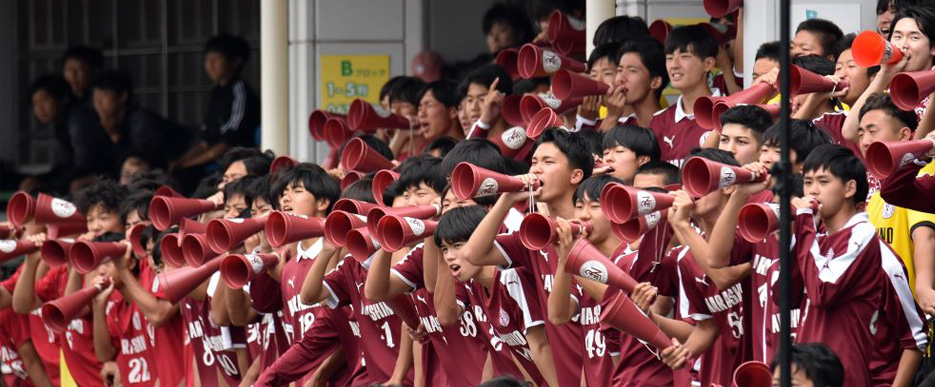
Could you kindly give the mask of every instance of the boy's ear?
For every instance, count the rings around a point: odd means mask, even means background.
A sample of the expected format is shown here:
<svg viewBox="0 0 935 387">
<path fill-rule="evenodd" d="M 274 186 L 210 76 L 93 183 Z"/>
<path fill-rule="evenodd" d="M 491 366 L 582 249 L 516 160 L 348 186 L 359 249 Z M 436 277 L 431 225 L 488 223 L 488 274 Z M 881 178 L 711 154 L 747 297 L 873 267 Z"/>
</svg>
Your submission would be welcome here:
<svg viewBox="0 0 935 387">
<path fill-rule="evenodd" d="M 854 180 L 848 180 L 845 184 L 845 188 L 844 195 L 846 200 L 852 200 L 856 194 L 856 181 Z"/>
<path fill-rule="evenodd" d="M 641 166 L 651 161 L 650 157 L 645 155 L 642 155 L 637 157 L 636 161 L 639 166 Z"/>
<path fill-rule="evenodd" d="M 662 87 L 662 77 L 660 76 L 656 76 L 651 78 L 650 83 L 650 87 L 652 90 L 656 90 Z"/>
<path fill-rule="evenodd" d="M 703 62 L 705 71 L 706 73 L 712 71 L 715 65 L 715 61 L 716 61 L 714 57 L 706 57 L 708 58 L 704 58 Z"/>
<path fill-rule="evenodd" d="M 325 198 L 321 198 L 316 200 L 316 211 L 320 212 L 321 213 L 327 213 L 328 207 L 329 207 L 331 203 L 330 199 Z"/>
<path fill-rule="evenodd" d="M 449 118 L 453 120 L 457 120 L 458 118 L 458 108 L 456 107 L 450 107 L 452 108 L 448 108 L 449 116 Z"/>
<path fill-rule="evenodd" d="M 579 169 L 574 169 L 572 172 L 570 183 L 573 184 L 580 184 L 584 179 L 583 170 Z"/>
<path fill-rule="evenodd" d="M 909 127 L 903 126 L 905 127 L 900 128 L 898 132 L 900 140 L 903 141 L 911 139 L 912 135 L 912 131 Z"/>
</svg>

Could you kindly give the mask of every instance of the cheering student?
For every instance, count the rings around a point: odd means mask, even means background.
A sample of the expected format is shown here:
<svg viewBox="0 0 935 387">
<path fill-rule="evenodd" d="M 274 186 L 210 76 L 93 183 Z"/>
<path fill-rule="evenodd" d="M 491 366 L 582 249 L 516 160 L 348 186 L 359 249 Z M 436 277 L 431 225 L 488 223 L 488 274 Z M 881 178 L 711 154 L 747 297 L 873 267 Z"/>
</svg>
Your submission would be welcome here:
<svg viewBox="0 0 935 387">
<path fill-rule="evenodd" d="M 603 136 L 603 156 L 602 161 L 605 166 L 612 168 L 610 175 L 628 184 L 632 183 L 638 169 L 643 165 L 659 159 L 659 145 L 652 131 L 641 127 L 626 125 L 621 125 L 613 128 Z"/>
<path fill-rule="evenodd" d="M 791 43 L 790 54 L 793 58 L 810 55 L 820 56 L 830 60 L 834 60 L 834 46 L 843 36 L 841 29 L 831 21 L 820 19 L 810 19 L 802 22 L 797 26 L 795 35 Z"/>
<path fill-rule="evenodd" d="M 603 83 L 611 87 L 607 93 L 611 93 L 613 88 L 621 86 L 614 86 L 615 82 L 618 56 L 617 52 L 620 47 L 620 43 L 605 43 L 594 48 L 589 55 L 586 65 L 586 70 L 590 78 Z M 602 118 L 600 115 L 601 106 L 605 104 L 605 100 L 604 96 L 597 95 L 595 96 L 585 96 L 581 105 L 578 105 L 575 126 L 575 131 L 586 130 L 593 130 L 598 127 L 601 127 Z"/>
<path fill-rule="evenodd" d="M 795 173 L 801 173 L 805 159 L 819 146 L 832 143 L 831 137 L 824 131 L 818 128 L 812 122 L 800 120 L 791 120 L 789 127 L 789 138 L 795 140 L 790 142 L 790 149 L 789 158 Z M 764 132 L 758 162 L 769 168 L 780 163 L 781 137 L 782 129 L 778 122 Z"/>
<path fill-rule="evenodd" d="M 663 90 L 669 85 L 669 76 L 666 70 L 664 47 L 656 39 L 646 36 L 633 39 L 624 43 L 616 54 L 617 62 L 617 74 L 612 87 L 604 99 L 607 109 L 607 115 L 600 128 L 605 131 L 618 123 L 643 127 L 649 127 L 654 114 L 661 110 L 660 100 Z"/>
<path fill-rule="evenodd" d="M 796 119 L 806 119 L 813 120 L 822 117 L 824 114 L 835 111 L 835 102 L 830 95 L 830 93 L 809 93 L 794 96 L 791 101 L 793 110 L 792 117 Z M 835 63 L 826 58 L 815 55 L 805 55 L 793 59 L 792 64 L 800 68 L 824 77 L 830 77 L 834 75 L 835 71 Z"/>
<path fill-rule="evenodd" d="M 738 162 L 744 165 L 758 161 L 760 150 L 763 144 L 763 137 L 765 132 L 773 123 L 772 117 L 762 108 L 749 105 L 740 105 L 727 110 L 718 118 L 721 124 L 720 139 L 717 148 L 730 152 Z"/>
<path fill-rule="evenodd" d="M 459 94 L 463 95 L 462 106 L 471 124 L 463 129 L 467 131 L 465 138 L 493 138 L 500 135 L 510 127 L 502 116 L 502 102 L 504 97 L 511 94 L 513 86 L 512 80 L 504 69 L 498 65 L 490 64 L 478 68 L 467 75 L 459 88 Z"/>
<path fill-rule="evenodd" d="M 419 78 L 415 77 L 403 77 L 395 82 L 388 92 L 389 112 L 398 115 L 407 119 L 412 130 L 419 130 L 418 113 L 422 91 L 427 84 Z M 411 141 L 416 141 L 414 137 L 417 133 L 405 128 L 404 130 L 396 130 L 392 133 L 392 137 L 388 139 L 388 143 L 394 154 L 399 155 L 401 159 L 407 157 L 411 153 L 417 153 L 421 150 Z M 420 140 L 420 145 L 424 146 Z M 381 135 L 384 133 L 377 132 Z"/>
<path fill-rule="evenodd" d="M 418 113 L 414 118 L 416 132 L 411 133 L 398 130 L 390 144 L 391 149 L 398 155 L 397 160 L 403 160 L 410 156 L 424 152 L 433 141 L 444 136 L 449 136 L 456 139 L 463 139 L 464 135 L 457 118 L 457 86 L 449 81 L 437 81 L 424 85 L 418 93 Z"/>
</svg>

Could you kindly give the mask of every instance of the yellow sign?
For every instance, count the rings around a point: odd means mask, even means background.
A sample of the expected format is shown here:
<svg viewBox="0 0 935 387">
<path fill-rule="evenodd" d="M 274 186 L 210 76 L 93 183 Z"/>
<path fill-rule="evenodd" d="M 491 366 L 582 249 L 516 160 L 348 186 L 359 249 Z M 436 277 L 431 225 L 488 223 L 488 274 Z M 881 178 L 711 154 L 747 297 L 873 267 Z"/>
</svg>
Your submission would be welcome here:
<svg viewBox="0 0 935 387">
<path fill-rule="evenodd" d="M 357 98 L 361 98 L 373 104 L 379 104 L 379 89 L 390 79 L 390 64 L 388 55 L 321 55 L 321 105 L 326 111 L 341 113 L 346 113 L 351 102 Z"/>
</svg>

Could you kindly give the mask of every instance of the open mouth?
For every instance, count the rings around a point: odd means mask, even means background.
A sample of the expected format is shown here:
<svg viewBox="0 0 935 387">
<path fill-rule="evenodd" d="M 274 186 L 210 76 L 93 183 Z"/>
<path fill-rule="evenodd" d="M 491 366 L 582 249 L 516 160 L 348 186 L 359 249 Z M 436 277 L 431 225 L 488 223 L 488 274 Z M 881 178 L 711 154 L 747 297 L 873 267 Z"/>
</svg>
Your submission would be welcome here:
<svg viewBox="0 0 935 387">
<path fill-rule="evenodd" d="M 283 208 L 282 206 L 282 211 L 285 212 L 292 212 L 293 208 L 289 206 L 284 206 Z"/>
<path fill-rule="evenodd" d="M 450 264 L 449 267 L 455 277 L 457 277 L 460 273 L 461 266 L 456 264 Z"/>
</svg>

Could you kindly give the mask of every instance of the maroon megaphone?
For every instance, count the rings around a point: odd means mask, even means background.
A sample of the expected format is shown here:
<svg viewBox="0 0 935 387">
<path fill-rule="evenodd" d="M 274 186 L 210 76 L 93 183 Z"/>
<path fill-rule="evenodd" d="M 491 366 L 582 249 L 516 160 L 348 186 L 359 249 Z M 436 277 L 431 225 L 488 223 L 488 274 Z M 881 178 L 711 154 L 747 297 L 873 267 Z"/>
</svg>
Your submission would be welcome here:
<svg viewBox="0 0 935 387">
<path fill-rule="evenodd" d="M 208 237 L 204 234 L 188 234 L 182 241 L 181 249 L 184 258 L 190 267 L 198 267 L 218 256 L 220 254 L 213 251 L 209 246 Z"/>
<path fill-rule="evenodd" d="M 735 104 L 759 104 L 776 90 L 773 86 L 765 83 L 760 83 L 726 97 L 720 97 L 704 96 L 697 98 L 693 106 L 693 111 L 697 124 L 706 129 L 710 129 L 714 128 L 716 118 L 713 114 L 713 109 L 715 104 L 721 101 L 729 102 Z"/>
<path fill-rule="evenodd" d="M 852 55 L 855 62 L 858 66 L 867 68 L 884 64 L 893 64 L 897 63 L 902 59 L 903 55 L 902 51 L 894 46 L 875 31 L 864 31 L 857 35 L 852 44 Z"/>
<path fill-rule="evenodd" d="M 232 289 L 240 289 L 251 281 L 255 275 L 266 271 L 277 265 L 279 261 L 279 256 L 275 253 L 261 253 L 245 255 L 241 254 L 230 255 L 224 258 L 220 268 L 222 280 Z"/>
<path fill-rule="evenodd" d="M 341 247 L 345 246 L 345 238 L 348 232 L 353 229 L 366 226 L 367 222 L 367 218 L 361 215 L 340 211 L 333 211 L 325 218 L 324 235 L 325 239 L 333 246 Z"/>
<path fill-rule="evenodd" d="M 355 171 L 348 171 L 340 181 L 339 186 L 342 191 L 346 189 L 352 184 L 356 182 L 361 179 L 364 175 L 362 173 Z"/>
<path fill-rule="evenodd" d="M 547 34 L 547 40 L 557 51 L 565 55 L 578 56 L 584 57 L 586 46 L 586 39 L 585 22 L 564 14 L 557 10 L 550 13 Z"/>
<path fill-rule="evenodd" d="M 516 80 L 520 78 L 520 74 L 518 68 L 519 49 L 515 48 L 509 48 L 501 51 L 496 58 L 495 63 L 501 66 L 509 75 L 512 80 Z"/>
<path fill-rule="evenodd" d="M 387 159 L 382 155 L 368 146 L 364 140 L 358 137 L 350 140 L 345 147 L 341 159 L 341 163 L 344 168 L 350 171 L 356 171 L 364 173 L 373 172 L 382 169 L 392 169 L 394 166 L 391 161 Z"/>
<path fill-rule="evenodd" d="M 736 103 L 728 101 L 717 101 L 712 110 L 711 116 L 714 121 L 714 127 L 719 134 L 723 129 L 720 118 L 726 111 L 736 106 Z M 779 116 L 780 110 L 780 106 L 776 104 L 756 104 L 755 106 L 760 107 L 770 114 L 774 121 Z"/>
<path fill-rule="evenodd" d="M 42 318 L 48 327 L 59 333 L 64 332 L 72 320 L 74 320 L 79 314 L 102 290 L 110 285 L 110 279 L 105 279 L 99 286 L 89 286 L 70 294 L 48 302 L 43 305 L 41 309 Z"/>
<path fill-rule="evenodd" d="M 772 371 L 768 365 L 762 362 L 756 361 L 747 361 L 738 366 L 733 375 L 733 387 L 771 387 L 773 378 Z"/>
<path fill-rule="evenodd" d="M 715 18 L 721 18 L 737 10 L 743 6 L 743 0 L 704 0 L 704 7 L 706 12 L 711 16 Z"/>
<path fill-rule="evenodd" d="M 517 192 L 527 188 L 521 179 L 491 171 L 474 165 L 467 162 L 461 162 L 453 170 L 451 176 L 451 189 L 455 196 L 462 200 L 467 200 L 476 197 L 494 195 L 506 192 Z M 538 181 L 532 187 L 533 191 L 540 186 Z"/>
<path fill-rule="evenodd" d="M 23 228 L 12 224 L 0 224 L 0 236 L 8 236 L 12 235 L 12 238 L 20 237 L 23 231 Z"/>
<path fill-rule="evenodd" d="M 666 193 L 661 193 L 637 189 L 618 183 L 612 183 L 605 186 L 601 193 L 602 212 L 611 222 L 618 223 L 623 223 L 640 216 L 644 216 L 656 211 L 669 208 L 674 201 L 674 196 Z"/>
<path fill-rule="evenodd" d="M 527 138 L 535 140 L 547 129 L 551 127 L 559 127 L 563 125 L 562 119 L 550 108 L 546 107 L 541 110 L 531 117 L 529 124 L 526 130 L 526 134 Z"/>
<path fill-rule="evenodd" d="M 181 242 L 187 234 L 203 234 L 207 233 L 207 225 L 187 218 L 181 220 L 179 224 L 178 233 L 178 238 L 177 245 L 181 247 Z"/>
<path fill-rule="evenodd" d="M 925 71 L 907 72 L 896 74 L 891 80 L 889 89 L 893 102 L 901 109 L 907 111 L 912 111 L 920 105 L 921 101 L 935 91 L 935 70 L 923 70 Z"/>
<path fill-rule="evenodd" d="M 54 198 L 46 194 L 40 193 L 36 202 L 35 215 L 35 221 L 39 224 L 46 224 L 50 227 L 57 230 L 50 230 L 50 237 L 54 237 L 81 233 L 86 231 L 87 221 L 84 214 L 80 213 L 74 204 L 58 198 Z"/>
<path fill-rule="evenodd" d="M 424 239 L 433 234 L 437 226 L 437 222 L 428 220 L 423 220 L 416 218 L 393 215 L 389 215 L 381 218 L 377 226 L 376 238 L 384 249 L 389 252 L 396 252 L 404 247 Z"/>
<path fill-rule="evenodd" d="M 232 250 L 244 242 L 248 237 L 261 231 L 265 228 L 267 217 L 257 217 L 259 218 L 219 219 L 213 220 L 208 223 L 206 235 L 209 246 L 213 251 L 220 254 Z"/>
<path fill-rule="evenodd" d="M 366 214 L 373 208 L 378 207 L 378 205 L 371 203 L 356 200 L 347 198 L 342 198 L 335 202 L 332 211 L 341 211 L 361 215 Z"/>
<path fill-rule="evenodd" d="M 155 190 L 153 196 L 158 196 L 177 197 L 181 198 L 185 196 L 175 190 L 169 186 L 163 185 Z"/>
<path fill-rule="evenodd" d="M 518 233 L 520 240 L 524 246 L 532 250 L 540 250 L 558 242 L 557 225 L 555 218 L 537 213 L 531 213 L 526 215 L 520 225 Z M 581 223 L 569 223 L 573 236 L 581 235 L 583 230 L 589 233 L 593 231 L 593 227 L 590 222 L 585 222 Z"/>
<path fill-rule="evenodd" d="M 790 84 L 790 94 L 793 96 L 818 92 L 830 92 L 843 89 L 850 85 L 846 80 L 842 80 L 836 83 L 832 80 L 795 65 L 791 65 L 789 74 Z"/>
<path fill-rule="evenodd" d="M 582 72 L 586 70 L 586 66 L 582 63 L 559 53 L 547 47 L 541 47 L 530 43 L 522 46 L 519 52 L 518 61 L 518 70 L 521 77 L 526 79 L 550 76 L 561 69 L 567 69 L 576 72 Z"/>
<path fill-rule="evenodd" d="M 161 260 L 174 267 L 181 267 L 186 264 L 182 250 L 180 245 L 182 240 L 178 233 L 171 233 L 165 235 L 161 241 L 159 247 L 160 245 Z"/>
<path fill-rule="evenodd" d="M 271 213 L 268 217 L 265 228 L 265 232 L 270 245 L 274 247 L 279 247 L 286 244 L 310 238 L 323 236 L 324 224 L 324 220 L 320 218 L 313 218 L 276 211 Z"/>
<path fill-rule="evenodd" d="M 82 274 L 88 274 L 101 264 L 109 261 L 126 253 L 127 245 L 125 242 L 100 242 L 78 241 L 73 245 L 69 251 L 69 255 L 72 263 L 76 271 Z"/>
<path fill-rule="evenodd" d="M 932 151 L 935 146 L 935 142 L 928 139 L 923 140 L 884 142 L 873 142 L 867 149 L 865 158 L 869 172 L 875 177 L 882 180 L 888 177 L 900 167 Z"/>
<path fill-rule="evenodd" d="M 166 272 L 160 274 L 159 282 L 166 298 L 169 302 L 174 304 L 183 298 L 218 271 L 223 260 L 219 259 L 215 259 L 205 263 L 199 267 L 184 267 Z"/>
<path fill-rule="evenodd" d="M 357 98 L 349 106 L 347 118 L 347 125 L 352 130 L 362 130 L 368 132 L 373 132 L 377 129 L 410 129 L 411 124 L 407 118 L 390 112 L 381 107 L 372 105 L 363 99 Z"/>
<path fill-rule="evenodd" d="M 768 175 L 767 173 L 760 173 L 755 176 L 752 172 L 746 169 L 716 162 L 699 157 L 693 157 L 684 163 L 682 171 L 682 179 L 685 190 L 690 194 L 696 197 L 700 197 L 716 190 L 726 188 L 733 185 L 764 181 Z"/>
<path fill-rule="evenodd" d="M 369 230 L 374 237 L 376 237 L 379 222 L 384 216 L 391 215 L 421 219 L 428 219 L 440 215 L 441 211 L 441 207 L 434 205 L 424 205 L 422 206 L 414 206 L 390 208 L 386 207 L 376 207 L 370 210 L 367 215 L 367 219 L 366 223 Z"/>
<path fill-rule="evenodd" d="M 150 218 L 154 226 L 160 230 L 165 230 L 180 221 L 181 219 L 220 209 L 222 207 L 209 200 L 158 196 L 153 198 L 150 204 Z"/>
<path fill-rule="evenodd" d="M 750 203 L 743 206 L 738 215 L 738 222 L 737 226 L 740 234 L 745 240 L 751 243 L 758 243 L 763 241 L 769 235 L 778 230 L 779 218 L 779 206 L 772 203 Z"/>
<path fill-rule="evenodd" d="M 331 118 L 325 121 L 323 129 L 326 142 L 333 148 L 339 148 L 350 138 L 353 133 L 348 127 L 346 121 L 340 118 Z"/>
<path fill-rule="evenodd" d="M 282 171 L 290 170 L 291 169 L 298 165 L 298 161 L 288 156 L 283 155 L 276 157 L 270 165 L 269 172 L 270 175 L 274 175 Z"/>
<path fill-rule="evenodd" d="M 372 192 L 373 198 L 379 205 L 384 206 L 386 205 L 383 199 L 383 194 L 386 188 L 395 181 L 399 179 L 400 175 L 398 172 L 389 169 L 385 169 L 377 172 L 374 176 L 371 184 L 372 186 Z"/>
<path fill-rule="evenodd" d="M 570 250 L 564 269 L 568 273 L 615 287 L 628 293 L 633 291 L 638 282 L 618 267 L 589 242 L 583 238 L 577 240 Z"/>
<path fill-rule="evenodd" d="M 377 240 L 371 235 L 366 226 L 350 230 L 345 237 L 346 243 L 346 247 L 351 256 L 355 259 L 361 262 L 365 261 L 378 250 L 382 247 Z"/>
<path fill-rule="evenodd" d="M 538 94 L 529 94 L 522 96 L 519 107 L 519 113 L 524 123 L 529 123 L 534 115 L 544 108 L 550 108 L 558 114 L 563 114 L 576 107 L 582 103 L 583 99 L 579 98 L 559 99 L 552 93 L 542 93 Z M 520 127 L 525 125 L 516 125 Z"/>
<path fill-rule="evenodd" d="M 623 332 L 631 335 L 660 349 L 664 349 L 672 346 L 671 341 L 632 301 L 626 294 L 618 292 L 612 299 L 605 301 L 607 306 L 601 313 L 600 317 L 601 321 Z"/>
<path fill-rule="evenodd" d="M 326 140 L 324 128 L 328 119 L 335 118 L 346 120 L 346 116 L 342 114 L 330 112 L 319 109 L 312 112 L 309 117 L 308 122 L 309 132 L 312 138 L 318 141 L 322 141 Z"/>
<path fill-rule="evenodd" d="M 705 23 L 699 23 L 698 26 L 700 26 L 720 44 L 722 45 L 736 38 L 737 32 L 736 26 L 732 25 Z"/>
<path fill-rule="evenodd" d="M 600 81 L 595 80 L 586 75 L 562 69 L 555 73 L 552 80 L 552 90 L 554 95 L 559 99 L 564 100 L 579 97 L 602 95 L 606 94 L 610 86 Z"/>
<path fill-rule="evenodd" d="M 621 224 L 615 223 L 611 223 L 611 229 L 615 236 L 622 241 L 629 243 L 635 241 L 662 222 L 667 219 L 667 210 L 653 212 L 646 215 L 635 218 Z"/>
<path fill-rule="evenodd" d="M 673 28 L 671 24 L 666 21 L 662 19 L 658 19 L 649 24 L 649 32 L 651 37 L 652 37 L 664 45 L 669 34 Z"/>
<path fill-rule="evenodd" d="M 45 263 L 50 266 L 60 266 L 68 263 L 70 255 L 70 250 L 73 244 L 75 243 L 73 239 L 50 239 L 43 242 L 40 252 L 40 256 Z"/>
<path fill-rule="evenodd" d="M 147 255 L 147 251 L 146 247 L 142 245 L 142 241 L 141 241 L 143 230 L 144 232 L 147 226 L 148 225 L 140 223 L 133 226 L 127 234 L 127 238 L 131 245 L 134 253 L 136 257 L 141 258 Z"/>
<path fill-rule="evenodd" d="M 420 323 L 420 319 L 419 319 L 411 298 L 405 294 L 401 294 L 391 299 L 384 302 L 408 327 L 418 327 Z"/>
<path fill-rule="evenodd" d="M 510 126 L 525 126 L 525 119 L 521 112 L 521 101 L 524 96 L 522 95 L 513 94 L 503 97 L 501 114 Z M 479 132 L 476 136 L 482 137 Z M 481 130 L 478 128 L 474 130 Z"/>
<path fill-rule="evenodd" d="M 526 131 L 523 127 L 515 126 L 506 130 L 499 136 L 495 136 L 489 140 L 500 149 L 504 158 L 514 158 L 528 148 L 527 144 L 531 144 L 533 142 L 528 142 Z"/>
<path fill-rule="evenodd" d="M 35 215 L 36 205 L 36 200 L 25 191 L 18 191 L 8 200 L 7 213 L 7 217 L 12 224 L 22 227 L 27 222 L 33 219 Z"/>
<path fill-rule="evenodd" d="M 40 246 L 31 241 L 23 240 L 0 240 L 0 262 L 4 262 L 8 260 L 25 254 L 29 254 L 39 250 Z"/>
</svg>

